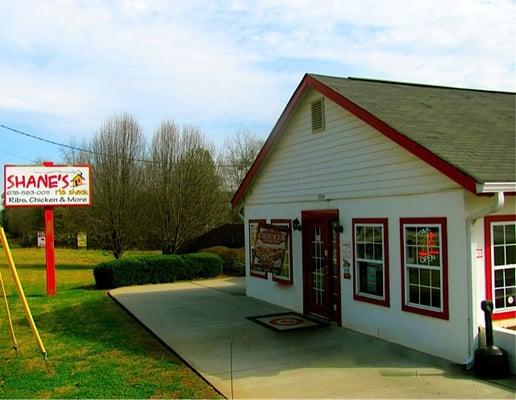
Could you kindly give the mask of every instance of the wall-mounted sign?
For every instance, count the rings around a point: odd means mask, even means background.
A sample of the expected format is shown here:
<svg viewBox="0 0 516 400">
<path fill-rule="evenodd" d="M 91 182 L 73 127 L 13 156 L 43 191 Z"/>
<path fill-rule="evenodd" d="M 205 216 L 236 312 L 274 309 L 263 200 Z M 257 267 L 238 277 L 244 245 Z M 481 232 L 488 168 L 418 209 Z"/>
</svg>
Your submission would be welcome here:
<svg viewBox="0 0 516 400">
<path fill-rule="evenodd" d="M 477 259 L 482 259 L 483 257 L 483 249 L 481 248 L 479 248 L 475 250 L 475 254 Z"/>
<path fill-rule="evenodd" d="M 48 166 L 34 165 L 4 165 L 4 207 L 63 206 L 86 206 L 91 205 L 91 180 L 90 167 L 85 165 L 67 166 L 52 165 Z"/>
<path fill-rule="evenodd" d="M 352 247 L 351 242 L 347 241 L 343 241 L 342 244 L 342 256 L 343 278 L 346 279 L 351 279 L 351 273 L 352 251 Z"/>
<path fill-rule="evenodd" d="M 258 227 L 252 262 L 252 269 L 265 272 L 268 271 L 276 273 L 280 272 L 282 266 L 288 240 L 289 231 L 289 227 L 259 223 Z"/>
</svg>

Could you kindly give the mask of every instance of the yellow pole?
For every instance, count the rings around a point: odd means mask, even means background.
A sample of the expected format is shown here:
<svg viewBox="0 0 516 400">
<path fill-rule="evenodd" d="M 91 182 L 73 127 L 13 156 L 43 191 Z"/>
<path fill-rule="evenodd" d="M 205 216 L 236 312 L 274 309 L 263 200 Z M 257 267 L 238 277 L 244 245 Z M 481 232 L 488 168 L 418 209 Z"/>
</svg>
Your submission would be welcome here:
<svg viewBox="0 0 516 400">
<path fill-rule="evenodd" d="M 13 342 L 13 348 L 15 351 L 18 356 L 18 345 L 17 340 L 15 334 L 9 307 L 7 299 L 7 295 L 5 289 L 1 273 L 0 271 L 0 284 L 2 292 L 4 299 L 7 315 L 9 327 L 10 334 Z"/>
<path fill-rule="evenodd" d="M 13 277 L 25 314 L 27 320 L 35 338 L 38 346 L 45 359 L 47 353 L 35 324 L 27 301 L 19 278 L 16 269 L 3 227 L 0 227 L 0 239 L 5 252 L 9 267 Z"/>
</svg>

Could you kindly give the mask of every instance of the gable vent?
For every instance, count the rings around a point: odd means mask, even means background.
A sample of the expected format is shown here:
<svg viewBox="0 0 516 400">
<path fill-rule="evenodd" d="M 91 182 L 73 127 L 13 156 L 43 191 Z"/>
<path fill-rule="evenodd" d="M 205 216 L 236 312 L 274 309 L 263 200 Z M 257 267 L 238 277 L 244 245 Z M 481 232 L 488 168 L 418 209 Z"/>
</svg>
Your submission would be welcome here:
<svg viewBox="0 0 516 400">
<path fill-rule="evenodd" d="M 312 128 L 312 132 L 318 132 L 323 131 L 325 127 L 324 108 L 324 97 L 318 100 L 311 103 L 311 114 Z"/>
</svg>

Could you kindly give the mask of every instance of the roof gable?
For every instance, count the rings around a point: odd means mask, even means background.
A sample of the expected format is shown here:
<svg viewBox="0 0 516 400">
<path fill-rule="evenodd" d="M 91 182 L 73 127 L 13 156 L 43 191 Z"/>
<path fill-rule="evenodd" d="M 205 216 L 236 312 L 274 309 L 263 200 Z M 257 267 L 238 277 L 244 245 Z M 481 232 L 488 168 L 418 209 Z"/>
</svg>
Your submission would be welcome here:
<svg viewBox="0 0 516 400">
<path fill-rule="evenodd" d="M 294 110 L 307 88 L 313 88 L 362 120 L 392 140 L 471 192 L 476 193 L 476 184 L 487 182 L 516 182 L 515 161 L 514 93 L 491 92 L 348 78 L 338 78 L 315 75 L 305 75 L 277 122 L 259 154 L 232 200 L 232 206 L 236 207 L 244 195 L 275 143 L 290 115 Z"/>
</svg>

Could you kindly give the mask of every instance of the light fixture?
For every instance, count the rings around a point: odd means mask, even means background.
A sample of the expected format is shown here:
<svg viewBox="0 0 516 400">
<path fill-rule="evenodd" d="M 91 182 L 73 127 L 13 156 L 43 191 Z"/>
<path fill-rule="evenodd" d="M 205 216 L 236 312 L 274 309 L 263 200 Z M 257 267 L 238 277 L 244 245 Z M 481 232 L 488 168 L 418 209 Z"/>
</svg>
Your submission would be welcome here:
<svg viewBox="0 0 516 400">
<path fill-rule="evenodd" d="M 295 218 L 292 223 L 293 223 L 292 228 L 293 226 L 293 230 L 297 230 L 301 231 L 302 229 L 302 227 L 298 218 Z"/>
<path fill-rule="evenodd" d="M 342 233 L 343 233 L 343 227 L 340 223 L 338 218 L 334 218 L 336 219 L 333 219 L 331 225 L 332 225 L 332 229 L 337 232 Z"/>
</svg>

